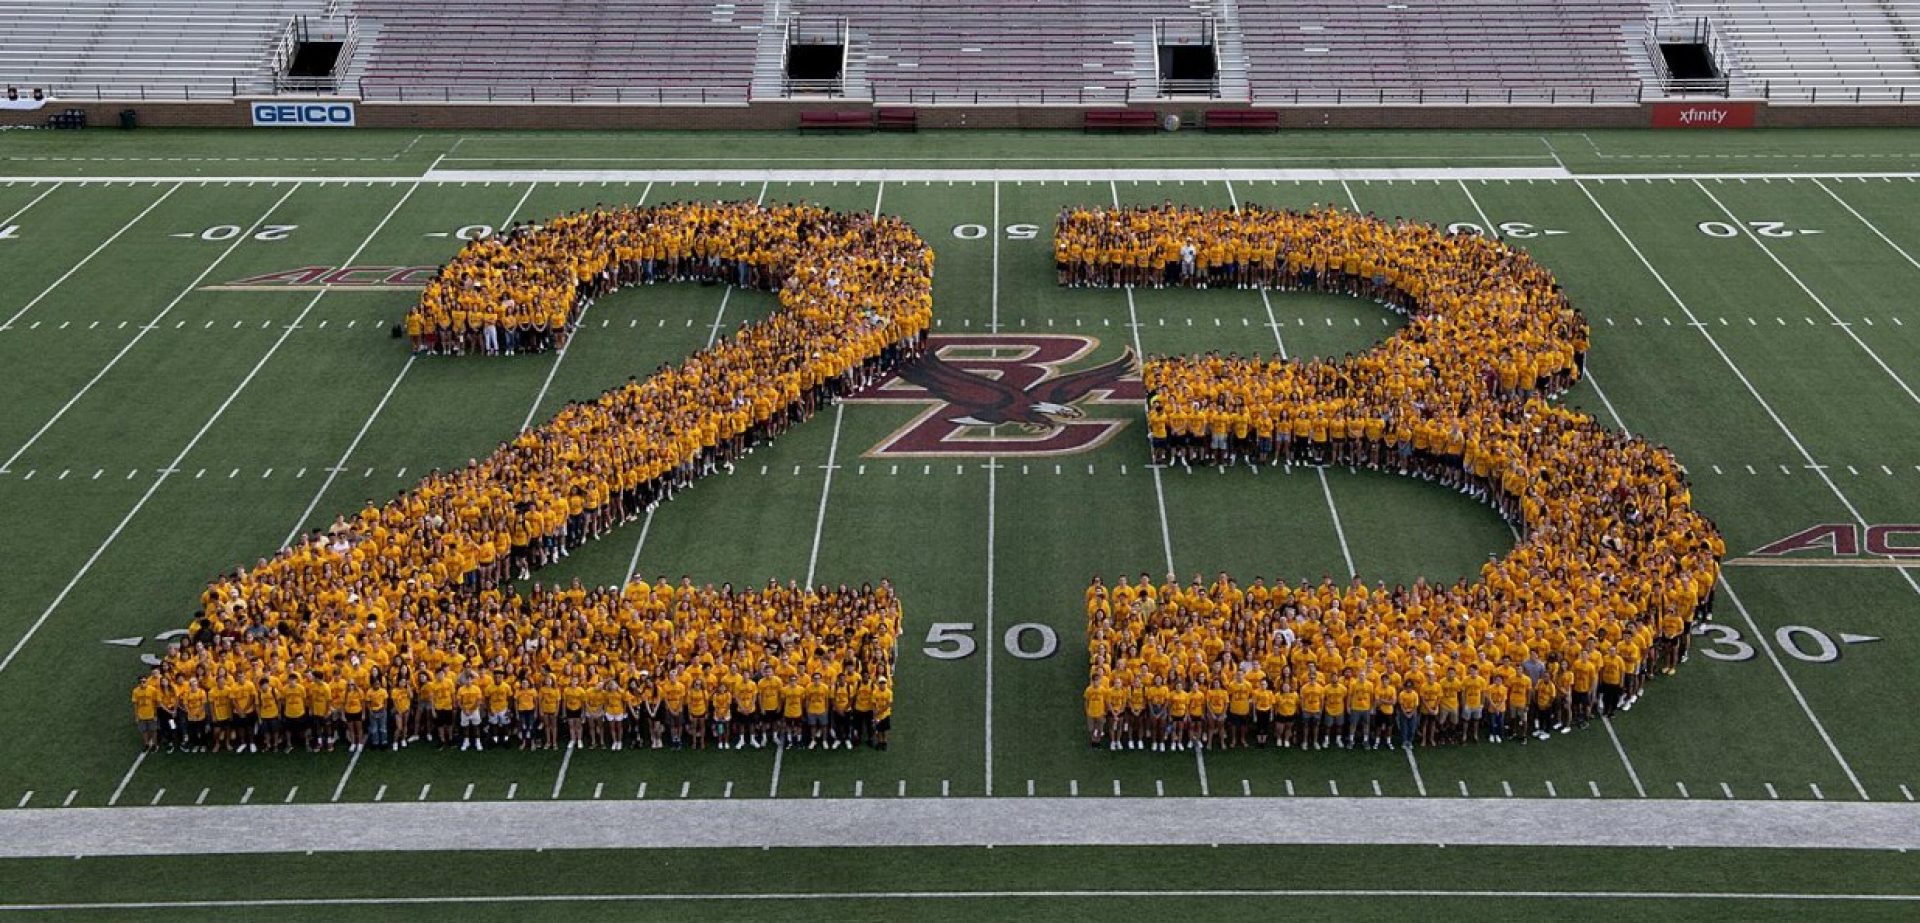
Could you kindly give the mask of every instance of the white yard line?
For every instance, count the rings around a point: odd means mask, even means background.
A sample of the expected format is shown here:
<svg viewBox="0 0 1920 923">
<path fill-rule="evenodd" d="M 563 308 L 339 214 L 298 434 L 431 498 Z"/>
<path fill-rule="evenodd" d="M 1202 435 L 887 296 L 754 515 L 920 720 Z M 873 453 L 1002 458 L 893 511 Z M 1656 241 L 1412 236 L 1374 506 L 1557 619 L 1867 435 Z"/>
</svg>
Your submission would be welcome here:
<svg viewBox="0 0 1920 923">
<path fill-rule="evenodd" d="M 328 474 L 299 518 L 281 544 L 284 548 L 298 536 L 329 489 L 390 401 L 392 397 L 415 364 L 420 354 L 411 353 L 381 398 L 337 461 L 327 469 Z M 500 226 L 504 228 L 510 224 L 538 185 L 529 183 L 527 188 Z M 350 775 L 357 758 L 349 764 L 346 775 Z M 340 785 L 346 784 L 344 775 Z"/>
<path fill-rule="evenodd" d="M 586 328 L 584 322 L 590 306 L 580 312 L 575 331 L 561 347 L 556 351 L 554 359 L 544 380 L 523 420 L 520 430 L 524 431 L 531 426 L 571 346 Z M 644 205 L 651 192 L 653 182 L 648 182 L 644 188 L 636 206 Z M 724 310 L 725 296 L 730 293 L 730 289 L 723 295 L 722 310 Z"/>
<path fill-rule="evenodd" d="M 31 808 L 0 811 L 0 857 L 41 857 L 385 851 L 499 850 L 501 831 L 512 830 L 516 849 L 1098 845 L 1329 844 L 1501 845 L 1660 848 L 1920 849 L 1920 804 L 1890 801 L 1552 798 L 1368 798 L 1201 797 L 1081 798 L 654 799 L 389 802 L 98 808 Z"/>
<path fill-rule="evenodd" d="M 1768 903 L 1788 902 L 1889 904 L 1920 903 L 1920 894 L 1888 893 L 1681 891 L 1602 891 L 1399 889 L 1147 889 L 1143 890 L 975 890 L 639 893 L 480 895 L 418 895 L 335 898 L 275 898 L 13 904 L 0 904 L 0 912 L 57 912 L 159 910 L 215 910 L 326 907 L 449 906 L 531 904 L 630 904 L 740 902 L 804 903 L 825 902 L 869 903 L 1004 900 L 1057 900 L 1081 902 L 1119 899 L 1142 900 L 1291 900 L 1345 898 L 1380 900 L 1650 901 Z"/>
<path fill-rule="evenodd" d="M 1869 220 L 1818 178 L 1813 178 L 1813 183 L 1851 214 L 1916 269 L 1920 269 L 1920 261 L 1881 231 L 1874 223 Z"/>
<path fill-rule="evenodd" d="M 176 181 L 170 188 L 60 276 L 40 293 L 6 320 L 0 323 L 0 328 L 11 326 L 48 296 L 63 283 L 85 266 L 156 208 L 174 194 L 185 183 Z"/>
<path fill-rule="evenodd" d="M 1678 307 L 1786 436 L 1807 463 L 1855 518 L 1864 525 L 1866 520 L 1827 475 L 1824 466 L 1818 466 L 1811 455 L 1712 335 L 1619 224 L 1584 184 L 1579 184 L 1580 189 L 1674 303 Z M 1779 659 L 1767 634 L 1760 630 L 1735 593 L 1727 576 L 1723 571 L 1719 583 L 1735 603 L 1752 632 L 1753 642 L 1765 652 L 1829 751 L 1864 801 L 1869 797 L 1864 787 L 1798 686 Z M 1920 593 L 1920 587 L 1908 571 L 1899 570 L 1910 586 Z"/>
<path fill-rule="evenodd" d="M 1896 372 L 1846 323 L 1833 311 L 1829 305 L 1802 280 L 1749 225 L 1744 223 L 1701 182 L 1696 180 L 1694 185 L 1714 203 L 1726 216 L 1750 240 L 1782 271 L 1786 274 L 1803 293 L 1818 306 L 1843 333 L 1865 352 L 1868 357 L 1916 404 L 1920 406 L 1920 395 Z"/>
<path fill-rule="evenodd" d="M 174 309 L 184 300 L 245 241 L 249 239 L 282 204 L 298 190 L 299 186 L 291 186 L 243 233 L 235 236 L 233 240 L 211 263 L 156 314 L 137 330 L 134 336 L 119 349 L 116 353 L 19 447 L 0 465 L 0 472 L 6 472 L 16 462 L 101 380 Z M 40 300 L 32 303 L 15 315 L 15 320 Z M 51 285 L 47 291 L 52 292 Z"/>
<path fill-rule="evenodd" d="M 824 470 L 825 475 L 818 506 L 806 573 L 803 585 L 809 588 L 813 587 L 824 530 L 824 525 L 834 472 L 837 466 L 837 449 L 841 433 L 845 402 L 836 402 L 834 406 L 834 422 L 829 449 L 829 454 Z"/>
<path fill-rule="evenodd" d="M 117 805 L 132 779 L 148 754 L 144 749 L 137 756 L 112 793 L 108 801 L 109 806 Z"/>
<path fill-rule="evenodd" d="M 207 420 L 158 476 L 129 511 L 95 550 L 0 662 L 0 673 L 5 670 L 135 517 L 145 506 L 228 409 L 290 337 L 326 294 L 320 291 L 313 297 Z M 418 189 L 418 184 L 410 186 L 346 261 L 349 266 Z"/>
<path fill-rule="evenodd" d="M 52 183 L 47 189 L 5 218 L 0 220 L 0 229 L 12 223 L 62 186 L 62 183 Z"/>
<path fill-rule="evenodd" d="M 984 794 L 993 795 L 994 739 L 993 735 L 994 717 L 996 627 L 995 623 L 997 516 L 997 457 L 990 455 L 986 464 L 988 479 L 986 529 L 986 564 L 984 656 L 985 685 L 983 717 L 983 740 Z M 990 331 L 998 331 L 998 314 L 1000 271 L 1000 184 L 993 183 L 993 219 L 990 279 Z"/>
<path fill-rule="evenodd" d="M 1601 720 L 1604 728 L 1638 797 L 1645 798 L 1647 793 L 1634 765 L 1608 716 L 1602 713 Z M 1466 196 L 1481 220 L 1485 235 L 1491 238 L 1495 236 L 1495 224 L 1464 181 L 1459 181 L 1458 186 Z M 1585 377 L 1612 417 L 1615 424 L 1625 435 L 1632 436 L 1631 430 L 1627 427 L 1610 400 L 1589 371 Z M 1509 522 L 1509 528 L 1513 530 L 1516 540 L 1520 537 L 1519 531 Z"/>
</svg>

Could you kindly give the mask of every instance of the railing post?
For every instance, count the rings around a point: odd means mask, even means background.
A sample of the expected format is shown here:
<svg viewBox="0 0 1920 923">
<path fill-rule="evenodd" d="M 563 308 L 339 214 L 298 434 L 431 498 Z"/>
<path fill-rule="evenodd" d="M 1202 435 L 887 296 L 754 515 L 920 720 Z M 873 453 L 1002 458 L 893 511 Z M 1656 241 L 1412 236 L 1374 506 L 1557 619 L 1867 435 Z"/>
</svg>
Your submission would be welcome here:
<svg viewBox="0 0 1920 923">
<path fill-rule="evenodd" d="M 1463 104 L 1470 105 L 1471 103 L 1471 87 L 1470 85 L 1464 88 Z"/>
<path fill-rule="evenodd" d="M 1513 103 L 1513 88 L 1510 86 L 1507 92 L 1507 104 L 1510 105 Z"/>
<path fill-rule="evenodd" d="M 1589 97 L 1589 101 L 1590 105 L 1597 101 L 1596 100 L 1597 88 L 1590 88 Z"/>
</svg>

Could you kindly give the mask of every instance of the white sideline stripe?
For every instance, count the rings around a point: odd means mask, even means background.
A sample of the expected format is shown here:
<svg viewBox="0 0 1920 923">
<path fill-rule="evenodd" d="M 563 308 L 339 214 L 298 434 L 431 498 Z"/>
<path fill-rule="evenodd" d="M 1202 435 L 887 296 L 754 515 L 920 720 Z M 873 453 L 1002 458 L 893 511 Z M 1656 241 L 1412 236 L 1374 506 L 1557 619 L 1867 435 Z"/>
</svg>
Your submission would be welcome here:
<svg viewBox="0 0 1920 923">
<path fill-rule="evenodd" d="M 608 903 L 895 901 L 1005 900 L 1010 899 L 1090 899 L 1355 898 L 1490 899 L 1579 901 L 1603 900 L 1920 903 L 1920 894 L 1878 893 L 1699 892 L 1672 891 L 1550 891 L 1405 889 L 1155 889 L 1151 890 L 1025 890 L 803 892 L 484 895 L 410 896 L 342 898 L 227 899 L 169 901 L 0 904 L 0 912 L 36 912 L 110 910 L 171 910 L 359 906 L 399 906 Z"/>
<path fill-rule="evenodd" d="M 994 169 L 922 169 L 881 167 L 812 169 L 772 168 L 747 169 L 563 170 L 429 170 L 422 178 L 429 181 L 485 181 L 620 182 L 624 183 L 755 182 L 1064 182 L 1068 183 L 1196 181 L 1213 182 L 1222 180 L 1255 181 L 1517 180 L 1570 179 L 1575 175 L 1558 167 L 1499 168 L 1461 168 L 1441 167 L 1326 169 L 1248 168 Z"/>
<path fill-rule="evenodd" d="M 983 739 L 984 792 L 988 797 L 993 795 L 994 740 L 993 735 L 996 629 L 995 618 L 997 518 L 997 457 L 989 455 L 987 462 L 986 575 L 985 600 L 985 677 Z M 1000 184 L 996 181 L 993 185 L 993 219 L 990 280 L 990 332 L 999 330 L 998 318 L 1001 226 L 1000 215 Z"/>
<path fill-rule="evenodd" d="M 210 264 L 144 325 L 139 328 L 135 336 L 122 346 L 117 352 L 17 449 L 4 462 L 0 462 L 0 471 L 7 470 L 17 461 L 103 378 L 129 352 L 175 308 L 184 300 L 220 265 L 270 217 L 299 187 L 293 186 L 274 203 L 243 233 L 235 236 L 233 240 Z M 37 298 L 2 326 L 9 326 L 41 299 Z M 85 259 L 74 270 L 85 264 Z M 51 285 L 46 292 L 53 291 Z"/>
<path fill-rule="evenodd" d="M 532 170 L 486 171 L 433 170 L 417 176 L 23 176 L 10 178 L 13 182 L 83 185 L 139 184 L 288 183 L 341 187 L 412 184 L 454 184 L 476 182 L 674 182 L 678 183 L 775 181 L 784 182 L 1063 182 L 1086 184 L 1115 180 L 1135 182 L 1212 182 L 1221 180 L 1286 182 L 1383 181 L 1544 181 L 1651 182 L 1773 180 L 1920 180 L 1920 171 L 1680 172 L 1613 173 L 1577 173 L 1561 168 L 1478 168 L 1410 167 L 1357 169 L 1164 168 L 1147 169 L 823 169 L 560 171 Z"/>
<path fill-rule="evenodd" d="M 1830 308 L 1828 304 L 1803 281 L 1749 226 L 1745 224 L 1702 183 L 1696 181 L 1695 185 L 1738 227 L 1748 239 L 1755 243 L 1768 258 L 1841 329 L 1843 333 L 1865 352 L 1881 370 L 1888 374 L 1904 393 L 1916 404 L 1920 404 L 1920 395 L 1896 372 L 1847 324 Z"/>
<path fill-rule="evenodd" d="M 1101 799 L 1094 811 L 1085 798 L 1016 798 L 529 800 L 21 809 L 0 811 L 0 858 L 368 851 L 497 851 L 502 830 L 513 830 L 517 849 L 1137 845 L 1142 831 L 1156 831 L 1156 845 L 1267 844 L 1362 844 L 1885 849 L 1920 849 L 1920 804 L 1891 801 L 1655 799 L 1165 797 Z"/>
<path fill-rule="evenodd" d="M 1803 457 L 1859 522 L 1867 522 L 1831 480 L 1755 387 L 1717 342 L 1704 324 L 1700 324 L 1689 307 L 1606 209 L 1584 184 L 1576 184 L 1670 298 L 1683 312 Z M 1751 630 L 1756 643 L 1766 654 L 1835 760 L 1843 770 L 1863 802 L 1869 798 L 1865 788 L 1776 654 L 1767 634 L 1761 631 L 1733 590 L 1724 570 L 1720 577 L 1720 585 L 1725 588 Z M 1900 570 L 1910 585 L 1920 592 L 1920 586 L 1906 570 Z"/>
<path fill-rule="evenodd" d="M 0 323 L 0 327 L 11 326 L 29 311 L 47 297 L 57 288 L 122 236 L 149 213 L 173 195 L 184 183 L 176 181 L 174 185 L 105 240 L 5 321 Z"/>
<path fill-rule="evenodd" d="M 294 319 L 182 449 L 165 467 L 136 503 L 88 558 L 4 658 L 0 660 L 0 673 L 5 670 L 134 518 L 230 407 L 326 294 L 322 292 L 315 294 L 298 316 Z M 379 233 L 419 187 L 415 184 L 410 186 L 347 260 L 350 265 Z"/>
</svg>

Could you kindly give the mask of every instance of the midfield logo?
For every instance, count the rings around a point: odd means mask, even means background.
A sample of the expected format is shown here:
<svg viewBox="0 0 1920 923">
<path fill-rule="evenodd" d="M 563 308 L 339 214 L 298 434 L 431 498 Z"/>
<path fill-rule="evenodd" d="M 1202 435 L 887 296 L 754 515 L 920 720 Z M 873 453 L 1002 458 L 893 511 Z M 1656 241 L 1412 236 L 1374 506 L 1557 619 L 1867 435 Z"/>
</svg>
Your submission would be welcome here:
<svg viewBox="0 0 1920 923">
<path fill-rule="evenodd" d="M 940 335 L 930 337 L 927 356 L 848 399 L 852 403 L 918 403 L 927 409 L 865 453 L 867 457 L 1040 456 L 1075 454 L 1095 449 L 1117 434 L 1139 411 L 1122 416 L 1090 416 L 1091 407 L 1142 406 L 1144 394 L 1131 349 L 1107 362 L 1070 372 L 1065 369 L 1097 349 L 1099 340 L 1075 335 L 1025 334 L 1017 335 Z"/>
<path fill-rule="evenodd" d="M 1769 544 L 1729 563 L 1751 565 L 1783 566 L 1866 567 L 1920 567 L 1920 543 L 1901 542 L 1899 536 L 1920 538 L 1920 524 L 1881 524 L 1861 527 L 1851 523 L 1830 523 L 1812 526 Z M 1795 555 L 1800 552 L 1821 552 L 1813 555 Z"/>
</svg>

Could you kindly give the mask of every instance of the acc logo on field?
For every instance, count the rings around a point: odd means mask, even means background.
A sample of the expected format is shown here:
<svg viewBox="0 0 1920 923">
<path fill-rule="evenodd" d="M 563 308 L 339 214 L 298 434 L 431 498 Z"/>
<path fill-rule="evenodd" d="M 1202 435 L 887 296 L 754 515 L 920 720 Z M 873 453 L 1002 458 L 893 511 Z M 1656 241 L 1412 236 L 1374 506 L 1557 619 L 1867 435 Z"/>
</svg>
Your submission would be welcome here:
<svg viewBox="0 0 1920 923">
<path fill-rule="evenodd" d="M 926 357 L 849 398 L 849 403 L 915 403 L 929 405 L 918 416 L 865 453 L 867 457 L 1040 456 L 1074 454 L 1098 448 L 1127 425 L 1126 418 L 1090 418 L 1088 407 L 1111 405 L 1141 405 L 1145 397 L 1131 349 L 1112 360 L 1075 371 L 1065 369 L 1098 348 L 1098 339 L 1073 335 L 982 335 L 932 335 Z"/>
<path fill-rule="evenodd" d="M 1850 523 L 1826 523 L 1809 527 L 1755 550 L 1745 557 L 1729 563 L 1753 565 L 1840 566 L 1911 566 L 1916 558 L 1920 558 L 1920 524 L 1876 524 L 1863 527 Z M 1818 555 L 1791 556 L 1799 552 L 1825 552 Z"/>
<path fill-rule="evenodd" d="M 357 122 L 354 104 L 342 102 L 315 103 L 255 102 L 251 104 L 252 124 L 257 127 L 354 127 Z"/>
</svg>

